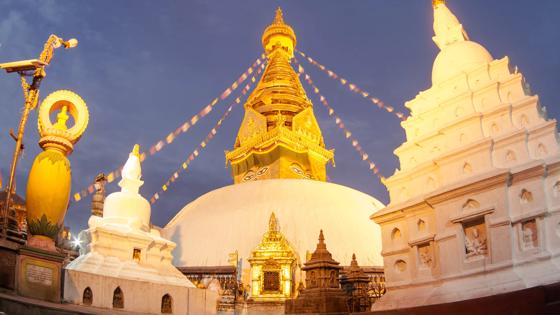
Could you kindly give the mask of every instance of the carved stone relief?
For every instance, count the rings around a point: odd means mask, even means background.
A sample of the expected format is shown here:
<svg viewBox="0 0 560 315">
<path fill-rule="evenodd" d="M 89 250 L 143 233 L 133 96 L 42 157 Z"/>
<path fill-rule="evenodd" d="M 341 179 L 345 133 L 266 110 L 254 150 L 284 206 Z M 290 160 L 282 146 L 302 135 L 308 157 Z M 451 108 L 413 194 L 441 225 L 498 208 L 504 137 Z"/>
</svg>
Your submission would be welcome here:
<svg viewBox="0 0 560 315">
<path fill-rule="evenodd" d="M 487 240 L 486 229 L 484 219 L 473 221 L 463 224 L 464 233 L 465 237 L 465 247 L 466 257 L 468 258 L 480 256 L 486 256 L 488 253 Z"/>
<path fill-rule="evenodd" d="M 419 266 L 422 268 L 431 268 L 433 264 L 433 256 L 432 247 L 428 244 L 418 245 L 418 250 Z"/>
<path fill-rule="evenodd" d="M 538 247 L 538 234 L 536 220 L 535 219 L 523 222 L 521 226 L 521 236 L 522 234 L 521 242 L 521 246 L 523 250 L 527 250 Z"/>
</svg>

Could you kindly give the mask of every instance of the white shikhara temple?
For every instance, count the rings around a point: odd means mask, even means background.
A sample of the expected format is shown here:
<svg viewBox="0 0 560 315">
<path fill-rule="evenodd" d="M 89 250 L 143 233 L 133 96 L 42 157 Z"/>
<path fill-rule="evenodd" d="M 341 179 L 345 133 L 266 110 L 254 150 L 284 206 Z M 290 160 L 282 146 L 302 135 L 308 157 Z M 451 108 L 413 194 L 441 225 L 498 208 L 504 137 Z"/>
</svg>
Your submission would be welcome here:
<svg viewBox="0 0 560 315">
<path fill-rule="evenodd" d="M 402 123 L 407 140 L 394 151 L 400 161 L 400 168 L 385 183 L 390 193 L 390 205 L 370 217 L 382 228 L 383 254 L 388 293 L 372 306 L 374 310 L 402 308 L 456 301 L 492 295 L 560 281 L 560 155 L 556 120 L 546 118 L 546 109 L 540 105 L 538 96 L 532 94 L 522 74 L 512 65 L 507 57 L 497 60 L 481 45 L 470 40 L 464 28 L 443 1 L 434 1 L 434 41 L 441 50 L 433 64 L 432 87 L 420 93 L 405 105 L 411 110 L 411 117 Z"/>
</svg>

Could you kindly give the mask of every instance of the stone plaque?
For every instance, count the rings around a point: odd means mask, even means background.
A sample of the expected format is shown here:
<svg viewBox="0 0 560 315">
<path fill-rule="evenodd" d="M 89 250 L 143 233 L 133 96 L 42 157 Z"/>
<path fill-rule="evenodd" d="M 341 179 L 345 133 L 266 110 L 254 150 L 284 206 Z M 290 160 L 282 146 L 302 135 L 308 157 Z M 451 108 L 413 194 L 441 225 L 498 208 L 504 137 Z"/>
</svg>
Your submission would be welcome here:
<svg viewBox="0 0 560 315">
<path fill-rule="evenodd" d="M 60 302 L 61 290 L 61 283 L 62 263 L 65 256 L 56 252 L 51 252 L 27 246 L 22 246 L 19 251 L 17 267 L 17 293 L 22 296 L 58 303 Z"/>
<path fill-rule="evenodd" d="M 51 268 L 35 265 L 30 263 L 26 265 L 26 278 L 28 282 L 33 283 L 39 284 L 47 286 L 52 286 L 53 282 L 53 271 Z"/>
</svg>

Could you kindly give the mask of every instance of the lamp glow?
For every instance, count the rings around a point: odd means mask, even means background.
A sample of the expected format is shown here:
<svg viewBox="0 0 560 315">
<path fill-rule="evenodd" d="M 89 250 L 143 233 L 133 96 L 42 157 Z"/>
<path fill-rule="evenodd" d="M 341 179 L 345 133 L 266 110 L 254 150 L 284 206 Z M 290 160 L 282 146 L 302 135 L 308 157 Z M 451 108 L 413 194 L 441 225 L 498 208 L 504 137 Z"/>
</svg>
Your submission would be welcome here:
<svg viewBox="0 0 560 315">
<path fill-rule="evenodd" d="M 72 243 L 73 246 L 76 247 L 81 247 L 81 245 L 82 241 L 79 239 L 75 237 L 74 236 Z"/>
</svg>

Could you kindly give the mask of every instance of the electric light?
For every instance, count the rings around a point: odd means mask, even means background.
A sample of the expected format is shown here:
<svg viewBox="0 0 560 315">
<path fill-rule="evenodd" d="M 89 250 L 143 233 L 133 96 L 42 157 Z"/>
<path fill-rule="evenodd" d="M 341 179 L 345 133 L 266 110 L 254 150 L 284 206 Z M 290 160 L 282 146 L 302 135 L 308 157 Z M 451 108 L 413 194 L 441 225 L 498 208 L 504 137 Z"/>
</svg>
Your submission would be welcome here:
<svg viewBox="0 0 560 315">
<path fill-rule="evenodd" d="M 79 239 L 75 237 L 74 236 L 72 243 L 73 247 L 79 247 L 77 248 L 81 247 L 81 243 L 83 242 Z"/>
</svg>

